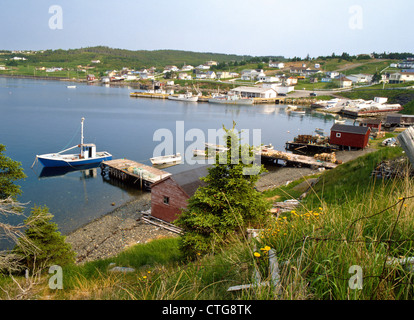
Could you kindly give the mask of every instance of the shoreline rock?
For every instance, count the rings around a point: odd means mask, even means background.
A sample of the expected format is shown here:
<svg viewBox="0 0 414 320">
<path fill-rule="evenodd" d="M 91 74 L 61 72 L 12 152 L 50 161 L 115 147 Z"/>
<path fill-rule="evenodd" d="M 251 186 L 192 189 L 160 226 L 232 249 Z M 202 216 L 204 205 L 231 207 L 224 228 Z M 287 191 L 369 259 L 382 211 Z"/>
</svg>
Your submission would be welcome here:
<svg viewBox="0 0 414 320">
<path fill-rule="evenodd" d="M 130 201 L 108 213 L 94 220 L 72 232 L 66 236 L 66 242 L 71 244 L 73 250 L 77 253 L 76 258 L 76 263 L 82 263 L 99 259 L 103 259 L 112 257 L 131 246 L 140 243 L 145 243 L 157 238 L 166 237 L 177 236 L 176 234 L 161 228 L 146 223 L 140 220 L 143 211 L 150 209 L 150 193 L 146 193 Z"/>
</svg>

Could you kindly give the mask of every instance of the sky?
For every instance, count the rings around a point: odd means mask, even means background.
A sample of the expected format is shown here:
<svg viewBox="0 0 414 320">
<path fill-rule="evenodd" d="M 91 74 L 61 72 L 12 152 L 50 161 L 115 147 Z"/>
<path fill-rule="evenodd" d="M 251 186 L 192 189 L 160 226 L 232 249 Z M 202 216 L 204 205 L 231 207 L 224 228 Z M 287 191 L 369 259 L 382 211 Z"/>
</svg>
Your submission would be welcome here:
<svg viewBox="0 0 414 320">
<path fill-rule="evenodd" d="M 260 56 L 304 57 L 347 53 L 354 54 L 379 52 L 413 52 L 414 8 L 414 1 L 409 0 L 206 0 L 67 0 L 0 0 L 0 50 L 22 50 L 71 49 L 101 45 L 116 48 L 135 50 L 148 50 L 169 49 Z"/>
</svg>

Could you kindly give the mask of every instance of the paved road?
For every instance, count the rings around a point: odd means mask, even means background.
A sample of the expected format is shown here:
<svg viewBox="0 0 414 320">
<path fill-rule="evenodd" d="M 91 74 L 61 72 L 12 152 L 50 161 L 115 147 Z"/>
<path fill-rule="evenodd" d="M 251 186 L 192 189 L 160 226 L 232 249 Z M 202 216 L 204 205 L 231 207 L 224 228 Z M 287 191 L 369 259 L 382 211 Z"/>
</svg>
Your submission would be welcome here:
<svg viewBox="0 0 414 320">
<path fill-rule="evenodd" d="M 350 91 L 350 89 L 346 89 L 347 90 L 324 91 L 320 91 L 320 90 L 315 91 L 309 90 L 295 90 L 293 93 L 289 93 L 287 97 L 292 98 L 310 97 L 310 93 L 313 92 L 317 93 L 318 96 L 329 95 L 336 96 L 336 94 L 337 94 L 344 91 Z"/>
</svg>

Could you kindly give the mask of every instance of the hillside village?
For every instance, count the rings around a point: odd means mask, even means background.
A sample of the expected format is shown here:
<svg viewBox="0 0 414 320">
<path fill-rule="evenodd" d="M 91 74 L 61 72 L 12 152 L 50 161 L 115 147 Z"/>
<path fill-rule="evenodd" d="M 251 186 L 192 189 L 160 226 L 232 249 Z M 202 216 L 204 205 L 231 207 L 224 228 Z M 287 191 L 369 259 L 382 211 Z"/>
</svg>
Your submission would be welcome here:
<svg viewBox="0 0 414 320">
<path fill-rule="evenodd" d="M 35 76 L 64 76 L 80 81 L 111 83 L 139 83 L 151 81 L 156 82 L 155 86 L 160 87 L 165 85 L 184 84 L 189 81 L 193 83 L 208 83 L 216 87 L 221 84 L 231 84 L 233 88 L 237 86 L 243 87 L 238 91 L 248 97 L 274 98 L 279 95 L 283 96 L 298 89 L 317 90 L 347 89 L 379 83 L 386 84 L 396 84 L 414 81 L 414 57 L 398 60 L 375 59 L 372 55 L 360 55 L 348 65 L 340 63 L 329 67 L 330 62 L 325 59 L 306 58 L 306 60 L 286 59 L 276 61 L 269 58 L 263 59 L 257 63 L 251 63 L 247 61 L 243 63 L 228 63 L 210 60 L 194 66 L 189 64 L 167 65 L 163 67 L 133 68 L 126 66 L 119 69 L 103 70 L 105 63 L 104 59 L 92 59 L 75 67 L 66 67 L 67 63 L 61 65 L 47 66 L 40 63 L 34 63 L 33 71 L 24 70 L 24 74 L 31 74 Z M 45 51 L 11 51 L 8 58 L 0 59 L 0 74 L 19 74 L 25 66 L 30 66 L 32 57 Z M 370 72 L 358 72 L 358 67 L 362 64 L 367 67 L 369 64 L 376 65 L 375 69 L 371 68 Z M 341 55 L 337 61 L 341 61 Z"/>
</svg>

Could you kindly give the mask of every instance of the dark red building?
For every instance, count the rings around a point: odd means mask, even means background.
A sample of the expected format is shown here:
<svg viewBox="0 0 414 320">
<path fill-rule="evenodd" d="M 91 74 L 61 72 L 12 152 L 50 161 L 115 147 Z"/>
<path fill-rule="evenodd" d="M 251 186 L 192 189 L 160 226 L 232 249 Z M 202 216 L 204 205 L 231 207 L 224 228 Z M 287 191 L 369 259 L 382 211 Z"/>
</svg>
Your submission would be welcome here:
<svg viewBox="0 0 414 320">
<path fill-rule="evenodd" d="M 361 121 L 359 125 L 364 127 L 368 127 L 370 128 L 372 132 L 380 132 L 381 130 L 381 126 L 382 124 L 380 119 L 365 119 Z"/>
<path fill-rule="evenodd" d="M 336 145 L 340 146 L 344 148 L 354 148 L 363 149 L 368 145 L 369 137 L 371 130 L 369 127 L 349 125 L 335 124 L 331 127 L 330 144 Z"/>
<path fill-rule="evenodd" d="M 202 167 L 196 168 L 191 170 L 169 176 L 151 185 L 151 215 L 159 219 L 169 222 L 171 222 L 175 220 L 181 212 L 181 210 L 187 207 L 188 201 L 189 198 L 194 195 L 198 187 L 205 185 L 205 183 L 199 179 L 208 174 L 207 165 Z"/>
</svg>

